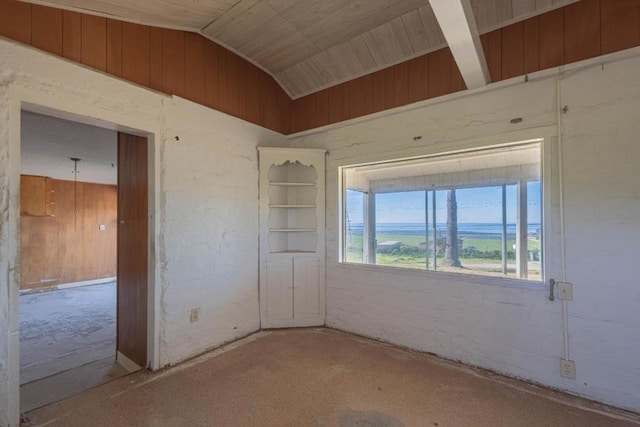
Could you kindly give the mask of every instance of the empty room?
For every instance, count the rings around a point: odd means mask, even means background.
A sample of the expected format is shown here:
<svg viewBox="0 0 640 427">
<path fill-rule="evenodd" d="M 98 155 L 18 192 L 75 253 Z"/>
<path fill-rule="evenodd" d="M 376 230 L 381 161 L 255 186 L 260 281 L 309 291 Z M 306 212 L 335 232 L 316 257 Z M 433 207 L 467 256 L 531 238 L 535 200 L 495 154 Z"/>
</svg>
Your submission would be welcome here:
<svg viewBox="0 0 640 427">
<path fill-rule="evenodd" d="M 640 254 L 640 0 L 212 0 L 208 1 L 0 0 L 0 426 L 134 425 L 283 426 L 640 426 L 640 290 L 634 266 Z M 80 381 L 64 378 L 45 389 L 26 365 L 46 378 L 75 371 L 76 343 L 102 330 L 111 334 L 93 360 L 82 359 Z M 90 129 L 93 147 L 111 174 L 108 179 L 91 178 L 93 153 L 73 154 L 64 150 L 78 129 Z M 59 291 L 85 292 L 85 320 L 71 327 L 75 314 L 58 310 L 56 304 L 76 299 Z M 106 215 L 97 195 L 106 188 L 116 205 Z M 111 301 L 106 323 L 95 304 Z M 37 397 L 26 401 L 25 385 L 32 383 Z M 26 344 L 45 336 L 44 350 Z M 38 364 L 51 359 L 57 368 L 49 372 Z M 108 296 L 90 293 L 109 283 Z M 38 140 L 43 134 L 54 138 L 56 145 Z M 55 211 L 64 202 L 72 212 Z"/>
</svg>

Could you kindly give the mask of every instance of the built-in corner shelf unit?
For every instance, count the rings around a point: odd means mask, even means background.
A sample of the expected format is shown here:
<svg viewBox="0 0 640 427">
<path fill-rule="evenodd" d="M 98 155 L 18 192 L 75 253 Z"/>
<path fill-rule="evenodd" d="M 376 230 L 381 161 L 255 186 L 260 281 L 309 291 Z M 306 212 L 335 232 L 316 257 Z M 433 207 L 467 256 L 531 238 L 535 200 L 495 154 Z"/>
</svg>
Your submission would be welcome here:
<svg viewBox="0 0 640 427">
<path fill-rule="evenodd" d="M 325 150 L 259 147 L 260 192 L 260 306 L 262 327 L 267 328 L 323 325 L 325 318 L 325 269 Z"/>
</svg>

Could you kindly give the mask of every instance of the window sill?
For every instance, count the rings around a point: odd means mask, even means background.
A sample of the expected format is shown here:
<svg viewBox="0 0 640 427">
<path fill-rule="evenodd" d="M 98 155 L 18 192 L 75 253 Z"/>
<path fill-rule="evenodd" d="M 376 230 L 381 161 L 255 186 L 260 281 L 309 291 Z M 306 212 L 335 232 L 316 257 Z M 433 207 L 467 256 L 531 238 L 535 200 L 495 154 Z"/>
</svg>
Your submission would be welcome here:
<svg viewBox="0 0 640 427">
<path fill-rule="evenodd" d="M 512 289 L 516 288 L 520 289 L 548 291 L 545 282 L 530 280 L 487 276 L 459 273 L 423 270 L 419 269 L 370 264 L 366 264 L 343 262 L 337 262 L 338 269 L 353 270 L 362 270 L 385 274 L 392 274 L 396 276 L 400 274 L 421 279 L 426 278 L 451 282 L 466 283 L 474 285 L 483 285 L 503 287 Z"/>
</svg>

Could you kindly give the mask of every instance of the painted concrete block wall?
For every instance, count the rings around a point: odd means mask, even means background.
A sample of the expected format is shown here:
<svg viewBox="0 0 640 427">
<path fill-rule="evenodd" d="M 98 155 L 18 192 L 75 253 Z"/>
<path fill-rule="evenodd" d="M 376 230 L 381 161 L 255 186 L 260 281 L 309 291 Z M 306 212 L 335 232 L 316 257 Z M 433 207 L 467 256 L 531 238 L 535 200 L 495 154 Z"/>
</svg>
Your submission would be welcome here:
<svg viewBox="0 0 640 427">
<path fill-rule="evenodd" d="M 9 168 L 10 150 L 7 142 L 10 137 L 10 127 L 2 125 L 0 129 L 0 156 L 0 425 L 8 425 L 20 415 L 16 412 L 20 396 L 14 392 L 19 389 L 18 377 L 10 374 L 9 367 L 19 364 L 18 354 L 19 342 L 17 313 L 11 308 L 17 304 L 18 292 L 18 279 L 15 269 L 18 264 L 15 259 L 11 259 L 9 254 L 15 252 L 17 232 L 16 227 L 9 228 L 9 220 L 10 204 L 15 206 L 19 199 L 10 196 L 10 189 L 14 191 L 17 187 L 15 183 L 11 184 L 9 180 Z M 8 90 L 4 82 L 8 76 L 0 71 L 0 105 L 7 106 L 10 102 Z M 8 108 L 0 108 L 0 122 L 7 123 L 11 116 Z"/>
<path fill-rule="evenodd" d="M 640 274 L 638 270 L 640 233 L 640 59 L 593 68 L 567 75 L 562 85 L 563 104 L 569 108 L 563 119 L 565 170 L 564 179 L 567 268 L 567 278 L 574 283 L 574 300 L 570 308 L 571 357 L 579 368 L 590 374 L 579 378 L 579 389 L 595 396 L 616 396 L 614 403 L 640 411 Z"/>
<path fill-rule="evenodd" d="M 0 425 L 16 424 L 18 417 L 18 351 L 17 274 L 17 232 L 19 168 L 20 102 L 25 102 L 89 118 L 90 123 L 116 122 L 121 130 L 136 130 L 151 134 L 153 201 L 155 280 L 150 310 L 156 314 L 154 345 L 151 350 L 155 368 L 173 364 L 210 348 L 257 330 L 259 326 L 258 293 L 258 179 L 256 146 L 284 144 L 282 135 L 178 98 L 168 97 L 15 43 L 0 39 L 0 369 Z M 201 320 L 193 324 L 188 321 L 192 307 L 201 307 Z"/>
<path fill-rule="evenodd" d="M 218 344 L 246 335 L 259 329 L 258 274 L 258 180 L 257 143 L 267 140 L 266 131 L 181 99 L 167 99 L 165 103 L 166 135 L 162 175 L 164 194 L 165 223 L 163 228 L 166 257 L 163 263 L 163 274 L 166 285 L 162 287 L 163 299 L 166 309 L 162 310 L 161 329 L 165 333 L 161 347 L 161 360 L 163 365 L 175 363 L 190 355 L 200 353 Z M 190 324 L 190 309 L 201 307 L 200 321 Z"/>
<path fill-rule="evenodd" d="M 358 121 L 293 138 L 290 145 L 328 148 L 329 152 L 327 171 L 327 325 L 409 347 L 554 387 L 629 409 L 640 410 L 640 324 L 637 261 L 640 236 L 640 185 L 638 170 L 640 159 L 640 49 L 607 59 L 607 64 L 577 64 L 563 74 L 556 70 L 531 75 L 527 83 L 520 78 L 485 89 Z M 399 269 L 339 263 L 338 242 L 339 233 L 338 166 L 427 154 L 531 138 L 544 137 L 546 146 L 553 148 L 543 160 L 552 173 L 547 177 L 546 233 L 546 277 L 563 279 L 560 204 L 561 187 L 564 200 L 566 279 L 574 284 L 574 301 L 568 302 L 569 318 L 570 358 L 577 362 L 577 380 L 564 379 L 559 376 L 559 360 L 563 355 L 562 302 L 548 300 L 548 286 Z M 511 124 L 509 119 L 523 117 L 520 124 Z M 558 145 L 558 123 L 563 134 Z M 568 108 L 566 114 L 558 113 L 565 104 Z"/>
</svg>

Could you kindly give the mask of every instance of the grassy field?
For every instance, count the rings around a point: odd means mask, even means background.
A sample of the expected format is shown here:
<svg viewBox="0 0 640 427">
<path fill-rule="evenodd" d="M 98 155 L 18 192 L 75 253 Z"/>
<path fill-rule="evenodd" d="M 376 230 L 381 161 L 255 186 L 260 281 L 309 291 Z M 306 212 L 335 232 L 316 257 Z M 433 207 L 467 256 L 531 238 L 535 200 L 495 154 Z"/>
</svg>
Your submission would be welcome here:
<svg viewBox="0 0 640 427">
<path fill-rule="evenodd" d="M 503 276 L 501 255 L 502 247 L 502 239 L 488 238 L 463 238 L 462 250 L 459 257 L 464 269 L 437 268 L 452 271 Z M 410 268 L 426 269 L 426 258 L 423 251 L 401 249 L 386 253 L 376 252 L 376 264 L 396 266 Z M 425 236 L 413 235 L 385 234 L 380 233 L 377 237 L 378 242 L 396 241 L 407 247 L 424 248 Z M 348 237 L 346 242 L 347 252 L 347 262 L 362 263 L 362 236 L 354 235 Z M 508 276 L 515 276 L 515 256 L 513 248 L 515 244 L 515 239 L 509 239 L 506 244 L 510 255 L 507 262 Z M 534 278 L 539 275 L 540 261 L 529 261 L 530 278 Z M 530 252 L 540 250 L 540 240 L 528 240 L 527 245 Z M 436 263 L 441 264 L 443 258 L 441 252 L 436 259 Z M 433 263 L 433 255 L 430 253 L 429 266 Z"/>
</svg>

